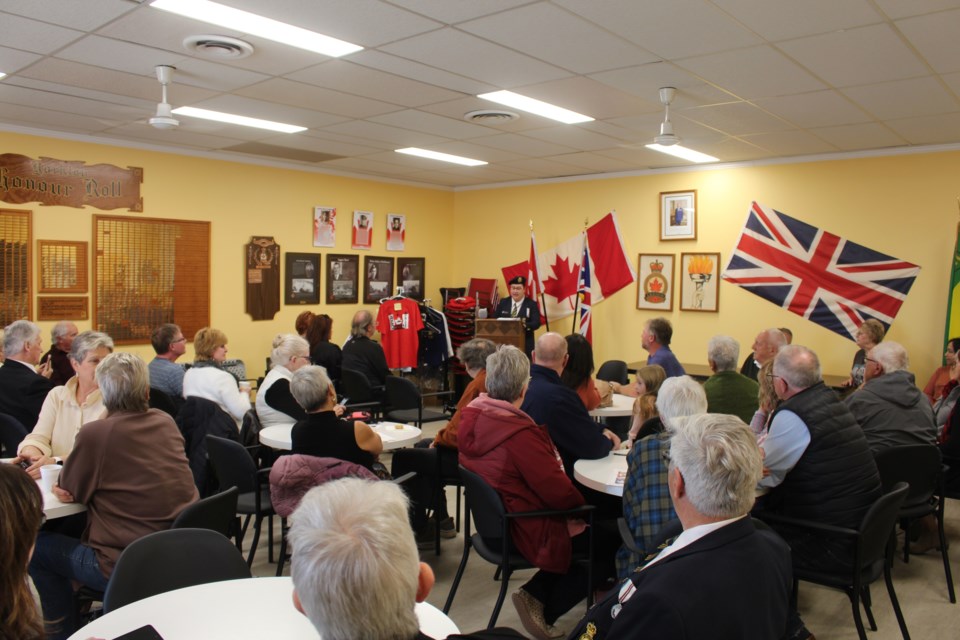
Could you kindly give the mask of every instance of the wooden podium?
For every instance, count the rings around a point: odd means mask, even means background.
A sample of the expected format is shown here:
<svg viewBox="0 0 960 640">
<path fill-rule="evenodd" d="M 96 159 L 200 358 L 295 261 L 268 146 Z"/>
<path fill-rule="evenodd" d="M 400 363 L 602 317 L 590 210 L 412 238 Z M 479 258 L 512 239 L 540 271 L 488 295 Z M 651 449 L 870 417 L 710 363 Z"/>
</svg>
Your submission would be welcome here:
<svg viewBox="0 0 960 640">
<path fill-rule="evenodd" d="M 476 319 L 476 337 L 488 339 L 497 344 L 513 345 L 523 351 L 525 347 L 525 328 L 522 318 L 507 318 L 503 319 Z"/>
</svg>

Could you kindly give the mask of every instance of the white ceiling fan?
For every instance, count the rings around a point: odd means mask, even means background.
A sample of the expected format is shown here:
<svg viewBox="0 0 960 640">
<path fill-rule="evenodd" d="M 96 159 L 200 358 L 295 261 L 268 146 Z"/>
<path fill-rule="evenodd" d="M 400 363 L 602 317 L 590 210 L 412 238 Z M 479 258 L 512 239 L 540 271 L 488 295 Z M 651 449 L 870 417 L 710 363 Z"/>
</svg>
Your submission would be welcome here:
<svg viewBox="0 0 960 640">
<path fill-rule="evenodd" d="M 157 78 L 161 85 L 162 89 L 162 100 L 157 106 L 156 115 L 149 119 L 149 124 L 155 128 L 164 130 L 179 127 L 179 121 L 172 116 L 172 107 L 168 101 L 167 88 L 171 81 L 175 67 L 168 65 L 159 65 L 155 67 Z"/>
<path fill-rule="evenodd" d="M 664 119 L 660 126 L 660 133 L 654 137 L 653 143 L 644 145 L 650 149 L 696 163 L 717 162 L 718 158 L 709 155 L 680 145 L 680 137 L 675 134 L 673 124 L 670 120 L 670 106 L 676 94 L 676 87 L 664 87 L 659 89 L 660 102 L 666 107 Z"/>
</svg>

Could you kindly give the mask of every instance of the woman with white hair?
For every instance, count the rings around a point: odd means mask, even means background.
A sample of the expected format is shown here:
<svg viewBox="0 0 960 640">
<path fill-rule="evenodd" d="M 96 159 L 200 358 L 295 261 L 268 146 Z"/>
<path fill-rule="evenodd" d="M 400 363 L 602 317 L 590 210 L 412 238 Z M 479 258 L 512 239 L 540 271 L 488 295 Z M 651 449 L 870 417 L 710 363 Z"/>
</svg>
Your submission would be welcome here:
<svg viewBox="0 0 960 640">
<path fill-rule="evenodd" d="M 290 393 L 290 381 L 294 373 L 304 366 L 312 364 L 309 356 L 310 346 L 305 338 L 292 334 L 280 334 L 275 337 L 272 344 L 271 359 L 271 368 L 258 389 L 255 403 L 257 415 L 263 428 L 278 425 L 292 426 L 299 420 L 306 418 L 306 414 Z"/>
</svg>

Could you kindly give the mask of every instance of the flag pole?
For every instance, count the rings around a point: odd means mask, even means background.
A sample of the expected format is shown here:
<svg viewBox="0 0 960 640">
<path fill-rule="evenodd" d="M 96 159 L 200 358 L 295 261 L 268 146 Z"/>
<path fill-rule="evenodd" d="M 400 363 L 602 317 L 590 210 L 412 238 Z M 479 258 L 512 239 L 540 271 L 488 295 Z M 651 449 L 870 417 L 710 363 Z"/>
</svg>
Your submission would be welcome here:
<svg viewBox="0 0 960 640">
<path fill-rule="evenodd" d="M 535 274 L 537 281 L 536 286 L 537 298 L 539 303 L 539 307 L 543 310 L 542 317 L 546 331 L 550 331 L 545 295 L 542 290 L 540 279 L 539 257 L 535 251 L 533 251 L 533 257 L 536 262 L 536 270 Z M 529 226 L 532 240 L 533 239 L 534 227 L 533 219 L 529 219 Z"/>
<path fill-rule="evenodd" d="M 573 313 L 573 322 L 571 330 L 571 334 L 577 333 L 579 320 L 578 313 L 580 303 L 582 295 L 580 291 L 580 275 L 578 272 L 578 281 L 577 290 L 575 298 L 575 307 Z M 584 249 L 586 245 L 586 231 L 588 227 L 588 218 L 585 217 L 583 231 L 583 245 L 580 254 L 582 260 Z M 584 266 L 581 264 L 581 273 Z"/>
</svg>

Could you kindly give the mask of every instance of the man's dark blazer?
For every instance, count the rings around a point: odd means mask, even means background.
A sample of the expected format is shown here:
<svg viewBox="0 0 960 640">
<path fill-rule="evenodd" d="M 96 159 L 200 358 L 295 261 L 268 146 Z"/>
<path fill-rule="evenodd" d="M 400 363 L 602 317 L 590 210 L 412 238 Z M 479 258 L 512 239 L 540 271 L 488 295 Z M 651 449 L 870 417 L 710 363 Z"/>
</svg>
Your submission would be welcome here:
<svg viewBox="0 0 960 640">
<path fill-rule="evenodd" d="M 48 393 L 55 385 L 51 381 L 35 372 L 27 365 L 8 359 L 0 368 L 0 413 L 5 413 L 12 416 L 22 423 L 28 432 L 33 430 L 37 422 L 42 405 Z"/>
<path fill-rule="evenodd" d="M 611 616 L 611 609 L 618 604 L 619 588 L 592 608 L 569 638 L 579 638 L 589 622 L 598 628 L 593 638 L 639 638 L 663 640 L 689 640 L 707 638 L 718 640 L 777 640 L 785 635 L 792 587 L 791 553 L 785 542 L 771 530 L 757 530 L 749 516 L 718 529 L 658 562 L 631 575 L 637 591 L 624 603 L 616 619 Z"/>
<path fill-rule="evenodd" d="M 540 327 L 541 323 L 541 318 L 538 306 L 535 301 L 525 297 L 521 302 L 518 317 L 525 321 L 525 351 L 529 358 L 533 350 L 534 346 L 534 331 Z M 500 300 L 495 311 L 494 318 L 510 318 L 513 304 L 513 300 L 509 296 Z"/>
</svg>

